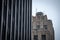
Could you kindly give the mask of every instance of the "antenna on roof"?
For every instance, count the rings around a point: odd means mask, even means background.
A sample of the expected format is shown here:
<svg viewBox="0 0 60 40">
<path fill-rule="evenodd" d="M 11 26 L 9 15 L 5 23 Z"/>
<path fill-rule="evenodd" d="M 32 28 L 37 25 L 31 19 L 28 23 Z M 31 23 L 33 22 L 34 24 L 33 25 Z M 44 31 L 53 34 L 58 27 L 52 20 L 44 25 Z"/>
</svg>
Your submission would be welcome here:
<svg viewBox="0 0 60 40">
<path fill-rule="evenodd" d="M 37 12 L 37 7 L 36 9 L 36 14 Z"/>
</svg>

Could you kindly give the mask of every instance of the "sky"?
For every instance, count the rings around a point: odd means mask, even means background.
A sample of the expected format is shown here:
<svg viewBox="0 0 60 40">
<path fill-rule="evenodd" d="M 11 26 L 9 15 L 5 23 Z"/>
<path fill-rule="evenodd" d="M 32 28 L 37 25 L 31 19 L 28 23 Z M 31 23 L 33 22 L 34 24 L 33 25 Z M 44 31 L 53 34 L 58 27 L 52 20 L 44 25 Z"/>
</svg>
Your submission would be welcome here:
<svg viewBox="0 0 60 40">
<path fill-rule="evenodd" d="M 47 16 L 47 18 L 52 20 L 53 25 L 55 32 L 55 40 L 60 40 L 60 0 L 32 0 L 32 15 L 35 16 L 36 12 L 43 12 L 45 16 L 46 14 Z"/>
</svg>

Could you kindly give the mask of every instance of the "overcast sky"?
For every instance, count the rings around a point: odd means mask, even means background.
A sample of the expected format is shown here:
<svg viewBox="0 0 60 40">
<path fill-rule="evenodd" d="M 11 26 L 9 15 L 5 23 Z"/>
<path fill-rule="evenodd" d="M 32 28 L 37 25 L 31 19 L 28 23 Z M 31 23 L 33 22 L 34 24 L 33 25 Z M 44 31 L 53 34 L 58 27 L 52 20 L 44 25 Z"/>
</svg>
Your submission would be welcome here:
<svg viewBox="0 0 60 40">
<path fill-rule="evenodd" d="M 36 10 L 37 8 L 37 12 L 43 12 L 46 16 L 47 14 L 48 19 L 51 19 L 53 23 L 53 25 L 55 32 L 55 40 L 60 40 L 60 0 L 32 0 L 32 15 L 35 16 Z"/>
</svg>

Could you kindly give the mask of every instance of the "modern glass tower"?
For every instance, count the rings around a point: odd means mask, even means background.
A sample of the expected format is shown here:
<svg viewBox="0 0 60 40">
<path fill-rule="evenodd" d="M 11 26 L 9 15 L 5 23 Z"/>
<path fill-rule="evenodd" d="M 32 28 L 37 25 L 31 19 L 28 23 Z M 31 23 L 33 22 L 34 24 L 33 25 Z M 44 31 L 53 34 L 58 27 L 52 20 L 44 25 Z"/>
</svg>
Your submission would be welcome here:
<svg viewBox="0 0 60 40">
<path fill-rule="evenodd" d="M 1 0 L 1 2 L 0 9 L 1 7 L 0 12 L 0 17 L 1 15 L 0 20 L 1 18 L 0 23 L 0 40 L 31 40 L 31 23 L 32 9 L 32 0 Z"/>
</svg>

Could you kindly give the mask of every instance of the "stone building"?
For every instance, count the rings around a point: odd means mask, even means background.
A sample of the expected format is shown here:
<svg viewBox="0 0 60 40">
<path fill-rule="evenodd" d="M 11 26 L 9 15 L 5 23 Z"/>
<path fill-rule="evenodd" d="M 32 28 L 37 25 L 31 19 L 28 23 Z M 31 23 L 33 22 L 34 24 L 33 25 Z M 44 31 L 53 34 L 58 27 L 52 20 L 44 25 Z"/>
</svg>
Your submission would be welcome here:
<svg viewBox="0 0 60 40">
<path fill-rule="evenodd" d="M 43 15 L 43 13 L 42 12 L 38 12 L 37 11 L 36 16 L 32 16 L 32 40 L 54 40 L 54 30 L 53 26 L 52 21 L 47 19 L 47 15 Z"/>
</svg>

